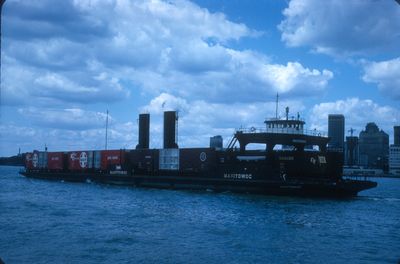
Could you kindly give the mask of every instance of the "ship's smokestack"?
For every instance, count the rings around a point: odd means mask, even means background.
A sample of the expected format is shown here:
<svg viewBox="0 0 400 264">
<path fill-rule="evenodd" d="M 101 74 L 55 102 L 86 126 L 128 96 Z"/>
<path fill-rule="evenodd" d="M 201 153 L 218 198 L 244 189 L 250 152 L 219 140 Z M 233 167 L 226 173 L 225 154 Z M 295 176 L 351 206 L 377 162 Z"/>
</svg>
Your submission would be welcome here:
<svg viewBox="0 0 400 264">
<path fill-rule="evenodd" d="M 178 148 L 178 146 L 176 142 L 176 122 L 178 118 L 177 119 L 176 111 L 165 111 L 164 114 L 164 149 L 171 148 Z"/>
<path fill-rule="evenodd" d="M 147 114 L 140 114 L 139 117 L 139 127 L 138 144 L 136 147 L 136 149 L 149 149 L 149 136 L 150 118 L 150 114 L 146 113 Z"/>
</svg>

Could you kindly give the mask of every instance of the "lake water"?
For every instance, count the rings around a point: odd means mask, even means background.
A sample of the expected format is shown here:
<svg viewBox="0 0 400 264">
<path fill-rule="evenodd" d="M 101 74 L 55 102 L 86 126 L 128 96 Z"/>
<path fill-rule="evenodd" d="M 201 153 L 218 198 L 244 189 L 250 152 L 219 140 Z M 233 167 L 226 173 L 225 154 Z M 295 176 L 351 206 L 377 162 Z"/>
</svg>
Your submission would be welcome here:
<svg viewBox="0 0 400 264">
<path fill-rule="evenodd" d="M 73 183 L 28 179 L 18 174 L 19 167 L 0 167 L 0 258 L 6 263 L 234 263 L 398 263 L 400 256 L 400 179 L 374 179 L 379 183 L 377 188 L 361 192 L 358 197 L 342 200 L 268 196 L 200 191 L 183 191 L 122 187 L 89 183 Z"/>
</svg>

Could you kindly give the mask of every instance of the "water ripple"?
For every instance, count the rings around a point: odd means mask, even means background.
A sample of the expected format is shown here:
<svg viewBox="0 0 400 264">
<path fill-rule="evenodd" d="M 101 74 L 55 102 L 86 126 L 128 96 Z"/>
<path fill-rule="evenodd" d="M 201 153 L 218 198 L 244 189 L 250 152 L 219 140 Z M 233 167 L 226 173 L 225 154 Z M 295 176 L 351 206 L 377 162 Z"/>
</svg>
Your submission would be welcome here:
<svg viewBox="0 0 400 264">
<path fill-rule="evenodd" d="M 0 257 L 7 263 L 295 263 L 397 263 L 400 257 L 400 179 L 378 179 L 379 187 L 364 192 L 354 199 L 314 199 L 211 192 L 162 190 L 104 185 L 93 183 L 74 183 L 26 179 L 17 174 L 18 167 L 0 167 Z"/>
</svg>

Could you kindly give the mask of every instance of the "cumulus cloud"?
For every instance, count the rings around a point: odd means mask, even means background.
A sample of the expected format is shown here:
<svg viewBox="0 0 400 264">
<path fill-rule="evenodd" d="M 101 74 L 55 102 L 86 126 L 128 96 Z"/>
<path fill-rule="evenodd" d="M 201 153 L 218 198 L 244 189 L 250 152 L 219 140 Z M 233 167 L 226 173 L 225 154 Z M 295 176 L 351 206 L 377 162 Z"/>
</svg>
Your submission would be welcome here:
<svg viewBox="0 0 400 264">
<path fill-rule="evenodd" d="M 106 113 L 97 112 L 91 111 L 86 111 L 78 108 L 64 109 L 41 109 L 30 107 L 32 108 L 24 108 L 18 109 L 18 112 L 26 118 L 31 124 L 39 126 L 43 128 L 53 128 L 73 130 L 78 130 L 95 129 L 105 127 Z M 110 123 L 114 120 L 110 115 L 109 118 Z"/>
<path fill-rule="evenodd" d="M 78 108 L 70 109 L 50 109 L 22 108 L 17 111 L 23 118 L 25 125 L 13 124 L 0 124 L 0 155 L 15 155 L 20 147 L 22 152 L 28 152 L 34 149 L 43 150 L 46 144 L 49 151 L 56 151 L 104 149 L 105 145 L 105 124 L 106 114 L 101 112 L 87 111 Z M 136 145 L 137 137 L 137 124 L 130 122 L 121 122 L 109 115 L 108 138 L 108 149 L 132 148 Z"/>
<path fill-rule="evenodd" d="M 386 61 L 376 62 L 368 62 L 364 64 L 364 74 L 362 78 L 365 82 L 370 83 L 376 83 L 381 92 L 395 100 L 400 100 L 400 57 L 394 59 Z"/>
<path fill-rule="evenodd" d="M 285 18 L 278 27 L 282 33 L 281 38 L 287 45 L 292 47 L 305 46 L 310 47 L 316 52 L 342 57 L 358 55 L 384 54 L 388 52 L 397 52 L 400 41 L 400 6 L 394 1 L 379 0 L 357 1 L 339 1 L 331 0 L 327 1 L 311 0 L 291 0 L 288 7 L 283 12 Z"/>
<path fill-rule="evenodd" d="M 184 98 L 189 98 L 197 100 L 205 100 L 215 103 L 229 103 L 263 101 L 274 96 L 278 92 L 288 97 L 309 96 L 314 96 L 319 92 L 324 91 L 327 87 L 329 82 L 333 77 L 333 73 L 325 69 L 321 70 L 307 68 L 303 66 L 298 62 L 289 62 L 285 65 L 269 63 L 267 58 L 261 54 L 250 51 L 237 51 L 230 49 L 225 49 L 230 58 L 230 62 L 222 67 L 217 71 L 208 71 L 196 74 L 189 74 L 177 71 L 169 72 L 138 71 L 134 70 L 129 73 L 130 76 L 135 76 L 135 80 L 139 83 L 142 89 L 155 95 L 165 92 L 177 95 Z M 147 82 L 150 78 L 153 82 Z"/>
<path fill-rule="evenodd" d="M 400 123 L 400 112 L 398 109 L 388 106 L 378 104 L 371 100 L 364 100 L 357 98 L 349 98 L 345 100 L 339 100 L 332 102 L 321 103 L 314 106 L 310 113 L 310 119 L 312 126 L 320 130 L 327 131 L 328 115 L 331 114 L 343 114 L 345 117 L 346 130 L 352 128 L 356 129 L 358 133 L 365 128 L 365 125 L 369 122 L 374 122 L 387 133 L 391 134 L 393 129 L 393 124 Z"/>
<path fill-rule="evenodd" d="M 21 152 L 30 152 L 35 149 L 43 151 L 46 145 L 49 151 L 93 150 L 100 150 L 105 148 L 105 129 L 93 129 L 71 130 L 52 128 L 43 129 L 38 127 L 31 127 L 20 125 L 7 124 L 5 125 L 0 125 L 0 152 L 2 156 L 9 156 L 17 154 L 19 148 L 21 148 Z M 137 130 L 136 126 L 130 121 L 125 123 L 115 123 L 108 131 L 108 149 L 134 148 L 136 146 Z"/>
<path fill-rule="evenodd" d="M 151 102 L 135 102 L 136 105 L 146 105 L 142 108 L 161 116 L 162 109 L 179 108 L 181 116 L 180 125 L 188 129 L 182 131 L 187 146 L 200 140 L 202 146 L 208 144 L 208 136 L 216 134 L 231 135 L 233 128 L 241 125 L 262 123 L 265 117 L 263 113 L 273 112 L 273 103 L 264 103 L 278 92 L 293 100 L 300 96 L 317 94 L 325 90 L 333 76 L 331 71 L 295 61 L 279 64 L 271 60 L 267 55 L 251 50 L 241 50 L 233 48 L 241 39 L 257 37 L 260 33 L 241 23 L 232 22 L 223 13 L 213 13 L 189 1 L 183 0 L 170 1 L 78 0 L 62 1 L 56 5 L 50 0 L 37 1 L 6 1 L 3 11 L 2 46 L 2 104 L 20 108 L 19 114 L 36 126 L 35 131 L 42 140 L 59 136 L 67 146 L 68 141 L 83 140 L 82 147 L 92 147 L 95 142 L 102 142 L 101 115 L 85 110 L 85 105 L 98 103 L 109 104 L 123 100 L 131 96 L 137 98 L 154 98 Z M 114 121 L 120 128 L 110 127 L 110 137 L 126 142 L 134 140 L 135 131 L 136 124 L 123 124 Z M 151 127 L 158 133 L 162 133 L 162 121 Z M 88 114 L 91 118 L 86 120 L 81 114 Z M 8 116 L 8 121 L 15 118 Z M 134 136 L 129 138 L 123 134 Z"/>
<path fill-rule="evenodd" d="M 83 104 L 122 100 L 130 95 L 130 91 L 138 89 L 145 93 L 155 96 L 163 92 L 177 94 L 182 97 L 217 102 L 255 101 L 273 94 L 277 91 L 291 95 L 308 95 L 324 89 L 333 75 L 331 71 L 308 68 L 297 62 L 289 62 L 285 65 L 273 63 L 264 55 L 253 51 L 231 49 L 231 43 L 246 37 L 255 37 L 260 34 L 243 24 L 230 21 L 223 13 L 213 13 L 188 1 L 122 1 L 118 0 L 100 1 L 64 1 L 59 5 L 54 5 L 50 0 L 35 2 L 18 1 L 7 3 L 4 14 L 7 22 L 3 28 L 4 43 L 4 66 L 6 70 L 3 75 L 4 99 L 6 104 L 29 104 L 23 95 L 28 95 L 38 104 L 78 103 Z"/>
<path fill-rule="evenodd" d="M 123 87 L 119 78 L 115 76 L 111 70 L 109 71 L 98 63 L 92 62 L 88 62 L 88 68 L 84 71 L 76 71 L 60 72 L 49 69 L 35 67 L 31 65 L 21 64 L 14 59 L 6 56 L 3 61 L 4 67 L 2 67 L 3 74 L 2 87 L 2 103 L 6 105 L 13 105 L 56 106 L 61 104 L 76 103 L 86 104 L 91 103 L 119 101 L 130 96 L 131 91 Z"/>
<path fill-rule="evenodd" d="M 289 62 L 286 66 L 282 65 L 265 65 L 264 70 L 264 75 L 267 82 L 273 87 L 277 87 L 278 91 L 282 93 L 297 92 L 295 88 L 301 87 L 302 93 L 307 94 L 311 94 L 315 92 L 323 90 L 326 86 L 329 80 L 333 77 L 333 73 L 330 71 L 325 69 L 321 72 L 315 69 L 311 70 L 303 67 L 300 63 L 296 62 Z"/>
<path fill-rule="evenodd" d="M 185 111 L 189 109 L 189 105 L 185 99 L 177 97 L 174 96 L 166 93 L 163 93 L 158 96 L 157 97 L 152 99 L 148 105 L 144 107 L 142 107 L 142 112 L 148 112 L 156 114 L 160 114 L 164 111 L 172 110 L 179 111 Z"/>
</svg>

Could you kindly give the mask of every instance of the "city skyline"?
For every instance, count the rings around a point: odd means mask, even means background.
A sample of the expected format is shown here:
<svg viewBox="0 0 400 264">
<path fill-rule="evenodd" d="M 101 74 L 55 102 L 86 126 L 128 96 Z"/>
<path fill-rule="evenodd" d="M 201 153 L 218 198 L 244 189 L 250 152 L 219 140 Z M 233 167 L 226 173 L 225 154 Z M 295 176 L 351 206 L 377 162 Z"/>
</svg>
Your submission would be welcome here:
<svg viewBox="0 0 400 264">
<path fill-rule="evenodd" d="M 8 156 L 36 149 L 43 150 L 46 143 L 50 150 L 101 149 L 104 145 L 106 111 L 109 110 L 109 148 L 134 148 L 137 144 L 137 119 L 140 113 L 147 112 L 151 113 L 150 136 L 150 148 L 162 147 L 162 115 L 165 110 L 179 110 L 179 132 L 178 143 L 179 147 L 208 146 L 210 137 L 222 134 L 226 143 L 239 126 L 262 127 L 264 119 L 275 115 L 275 94 L 280 93 L 279 115 L 283 117 L 286 105 L 290 107 L 291 115 L 299 113 L 306 120 L 308 128 L 328 132 L 328 114 L 343 114 L 345 118 L 345 137 L 351 127 L 357 136 L 369 122 L 374 122 L 390 136 L 389 144 L 393 144 L 393 126 L 400 125 L 400 52 L 396 44 L 400 43 L 400 5 L 394 1 L 327 1 L 323 3 L 315 0 L 263 1 L 248 3 L 241 1 L 77 1 L 63 1 L 57 5 L 48 0 L 29 2 L 8 0 L 3 6 L 2 15 L 0 156 Z"/>
</svg>

